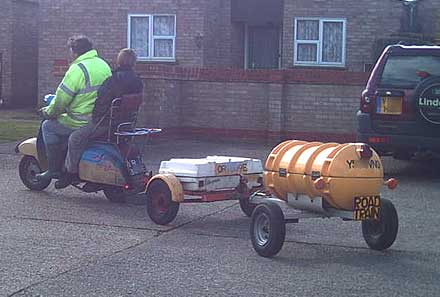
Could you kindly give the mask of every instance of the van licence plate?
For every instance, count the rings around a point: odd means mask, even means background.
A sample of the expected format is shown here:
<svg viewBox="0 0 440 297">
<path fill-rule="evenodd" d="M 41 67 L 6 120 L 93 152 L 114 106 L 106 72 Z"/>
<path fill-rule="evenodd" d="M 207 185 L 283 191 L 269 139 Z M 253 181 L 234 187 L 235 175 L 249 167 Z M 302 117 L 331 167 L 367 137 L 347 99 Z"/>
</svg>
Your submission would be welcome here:
<svg viewBox="0 0 440 297">
<path fill-rule="evenodd" d="M 361 196 L 353 198 L 353 220 L 361 221 L 369 219 L 379 220 L 380 208 L 381 205 L 380 200 L 380 196 Z"/>
<path fill-rule="evenodd" d="M 389 97 L 383 96 L 385 97 L 378 96 L 376 99 L 376 113 L 379 114 L 398 115 L 402 114 L 402 98 L 400 97 Z"/>
</svg>

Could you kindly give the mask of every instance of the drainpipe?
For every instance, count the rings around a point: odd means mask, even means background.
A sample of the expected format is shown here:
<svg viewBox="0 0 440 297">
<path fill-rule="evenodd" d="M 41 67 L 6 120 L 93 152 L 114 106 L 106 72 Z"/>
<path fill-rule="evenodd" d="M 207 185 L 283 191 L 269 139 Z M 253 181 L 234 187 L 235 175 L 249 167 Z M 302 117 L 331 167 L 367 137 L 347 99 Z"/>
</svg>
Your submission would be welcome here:
<svg viewBox="0 0 440 297">
<path fill-rule="evenodd" d="M 416 33 L 417 29 L 416 26 L 417 6 L 417 5 L 420 0 L 400 0 L 403 4 L 403 5 L 407 7 L 409 11 L 409 31 L 412 33 Z"/>
</svg>

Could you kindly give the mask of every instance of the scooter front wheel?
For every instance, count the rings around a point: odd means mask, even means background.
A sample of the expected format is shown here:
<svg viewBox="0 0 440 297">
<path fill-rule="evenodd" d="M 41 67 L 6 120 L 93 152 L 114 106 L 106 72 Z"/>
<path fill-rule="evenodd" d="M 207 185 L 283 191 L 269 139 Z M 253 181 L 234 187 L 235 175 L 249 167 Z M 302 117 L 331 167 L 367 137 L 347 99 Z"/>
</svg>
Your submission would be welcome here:
<svg viewBox="0 0 440 297">
<path fill-rule="evenodd" d="M 41 191 L 48 187 L 51 181 L 52 180 L 40 180 L 36 178 L 36 175 L 42 172 L 41 168 L 38 162 L 34 156 L 24 155 L 19 164 L 19 175 L 21 180 L 25 186 L 31 190 L 37 191 Z"/>
</svg>

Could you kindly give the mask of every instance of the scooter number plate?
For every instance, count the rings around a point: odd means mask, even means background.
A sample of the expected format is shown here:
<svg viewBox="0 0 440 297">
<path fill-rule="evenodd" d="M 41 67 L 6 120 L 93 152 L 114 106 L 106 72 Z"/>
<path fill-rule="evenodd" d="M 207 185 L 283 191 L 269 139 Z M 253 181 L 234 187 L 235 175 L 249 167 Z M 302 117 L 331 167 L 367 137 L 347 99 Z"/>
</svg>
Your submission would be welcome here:
<svg viewBox="0 0 440 297">
<path fill-rule="evenodd" d="M 127 160 L 127 164 L 128 170 L 130 175 L 135 175 L 146 172 L 145 171 L 145 166 L 143 162 L 141 157 L 136 158 Z"/>
</svg>

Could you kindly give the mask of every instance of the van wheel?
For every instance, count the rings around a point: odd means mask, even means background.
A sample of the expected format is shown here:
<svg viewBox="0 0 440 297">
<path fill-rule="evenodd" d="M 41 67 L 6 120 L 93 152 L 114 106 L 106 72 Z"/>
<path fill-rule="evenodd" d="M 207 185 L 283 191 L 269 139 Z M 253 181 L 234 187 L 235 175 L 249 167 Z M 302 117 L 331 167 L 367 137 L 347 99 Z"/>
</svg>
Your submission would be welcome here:
<svg viewBox="0 0 440 297">
<path fill-rule="evenodd" d="M 367 244 L 371 249 L 378 250 L 384 250 L 390 247 L 394 242 L 397 236 L 398 230 L 398 216 L 396 210 L 394 206 L 389 200 L 385 199 L 381 199 L 381 206 L 380 211 L 379 220 L 368 220 L 362 221 L 362 230 L 363 236 Z"/>
<path fill-rule="evenodd" d="M 281 249 L 285 240 L 285 224 L 284 215 L 280 207 L 276 204 L 272 202 L 263 202 L 257 206 L 252 214 L 252 218 L 250 232 L 251 241 L 254 249 L 260 256 L 267 257 L 271 257 L 277 254 Z"/>
<path fill-rule="evenodd" d="M 179 208 L 180 204 L 172 200 L 171 192 L 168 186 L 164 181 L 160 180 L 156 180 L 151 183 L 148 187 L 147 192 L 147 212 L 151 220 L 157 224 L 161 225 L 165 225 L 173 221 L 177 215 Z"/>
<path fill-rule="evenodd" d="M 37 191 L 41 191 L 48 187 L 51 181 L 52 180 L 38 180 L 35 175 L 41 173 L 42 171 L 38 162 L 35 157 L 26 155 L 27 156 L 23 156 L 19 164 L 19 175 L 21 180 L 25 186 L 31 190 Z"/>
<path fill-rule="evenodd" d="M 108 187 L 103 190 L 104 194 L 109 201 L 115 203 L 124 203 L 126 202 L 127 194 L 122 187 L 113 186 L 109 186 L 111 187 Z"/>
</svg>

